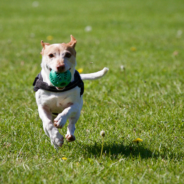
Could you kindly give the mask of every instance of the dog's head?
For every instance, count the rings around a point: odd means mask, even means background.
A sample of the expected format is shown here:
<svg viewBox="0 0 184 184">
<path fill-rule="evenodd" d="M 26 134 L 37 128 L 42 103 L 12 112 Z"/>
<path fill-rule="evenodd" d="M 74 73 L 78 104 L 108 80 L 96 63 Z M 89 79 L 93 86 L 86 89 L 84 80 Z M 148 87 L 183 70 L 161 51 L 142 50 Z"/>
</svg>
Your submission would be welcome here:
<svg viewBox="0 0 184 184">
<path fill-rule="evenodd" d="M 73 75 L 75 70 L 76 62 L 76 55 L 75 46 L 77 42 L 75 38 L 71 35 L 71 40 L 69 43 L 53 44 L 45 43 L 42 41 L 41 40 L 41 44 L 43 48 L 41 52 L 42 56 L 42 62 L 41 66 L 45 73 L 49 74 L 51 70 L 55 70 L 53 71 L 60 73 L 70 70 L 73 77 Z"/>
</svg>

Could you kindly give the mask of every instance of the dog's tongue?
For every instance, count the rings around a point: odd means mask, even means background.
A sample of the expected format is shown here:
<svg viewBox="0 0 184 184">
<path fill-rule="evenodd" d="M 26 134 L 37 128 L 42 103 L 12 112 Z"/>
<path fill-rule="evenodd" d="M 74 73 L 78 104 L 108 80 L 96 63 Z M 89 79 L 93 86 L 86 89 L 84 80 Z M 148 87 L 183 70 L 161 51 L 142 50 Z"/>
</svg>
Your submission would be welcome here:
<svg viewBox="0 0 184 184">
<path fill-rule="evenodd" d="M 56 89 L 61 90 L 63 90 L 65 87 L 62 88 L 56 87 Z"/>
</svg>

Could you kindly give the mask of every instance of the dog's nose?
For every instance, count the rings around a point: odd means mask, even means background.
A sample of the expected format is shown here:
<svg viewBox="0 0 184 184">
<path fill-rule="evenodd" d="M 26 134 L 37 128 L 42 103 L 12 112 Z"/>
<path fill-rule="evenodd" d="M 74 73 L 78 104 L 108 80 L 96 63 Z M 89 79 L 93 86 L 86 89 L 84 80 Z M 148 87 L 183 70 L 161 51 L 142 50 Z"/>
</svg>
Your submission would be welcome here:
<svg viewBox="0 0 184 184">
<path fill-rule="evenodd" d="M 57 67 L 56 67 L 58 72 L 64 72 L 65 68 L 65 64 L 59 64 L 61 65 L 57 65 Z"/>
</svg>

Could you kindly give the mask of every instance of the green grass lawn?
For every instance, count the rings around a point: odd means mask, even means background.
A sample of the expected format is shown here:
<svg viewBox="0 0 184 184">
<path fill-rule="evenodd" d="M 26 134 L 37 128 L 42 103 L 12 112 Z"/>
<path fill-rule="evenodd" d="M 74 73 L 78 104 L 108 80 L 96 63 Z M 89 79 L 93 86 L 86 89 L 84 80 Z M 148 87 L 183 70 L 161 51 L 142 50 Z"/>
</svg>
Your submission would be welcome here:
<svg viewBox="0 0 184 184">
<path fill-rule="evenodd" d="M 114 1 L 108 0 L 72 0 L 68 1 L 54 0 L 50 1 L 46 0 L 31 1 L 15 0 L 3 0 L 0 4 L 0 116 L 0 183 L 41 183 L 45 184 L 56 183 L 167 183 L 183 183 L 184 179 L 184 66 L 184 11 L 183 0 L 157 0 L 153 1 L 149 0 L 118 0 Z M 104 78 L 94 81 L 85 81 L 84 106 L 75 130 L 76 141 L 72 143 L 65 142 L 62 148 L 57 151 L 51 146 L 49 138 L 45 134 L 42 127 L 42 123 L 38 115 L 32 84 L 35 77 L 40 71 L 41 58 L 40 53 L 41 49 L 40 40 L 51 43 L 69 42 L 71 33 L 77 40 L 77 69 L 83 68 L 83 73 L 95 72 L 105 67 L 110 68 L 109 72 Z M 102 159 L 100 155 L 102 144 L 101 130 L 105 131 L 104 145 Z M 132 141 L 140 137 L 144 141 L 134 145 Z M 60 132 L 65 135 L 67 125 Z"/>
</svg>

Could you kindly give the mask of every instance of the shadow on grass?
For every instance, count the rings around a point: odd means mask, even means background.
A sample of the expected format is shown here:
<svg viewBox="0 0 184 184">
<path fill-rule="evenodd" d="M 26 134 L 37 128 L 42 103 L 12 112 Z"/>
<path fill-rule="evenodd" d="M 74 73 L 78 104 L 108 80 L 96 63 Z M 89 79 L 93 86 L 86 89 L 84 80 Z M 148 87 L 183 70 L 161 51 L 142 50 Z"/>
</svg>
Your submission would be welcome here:
<svg viewBox="0 0 184 184">
<path fill-rule="evenodd" d="M 123 156 L 128 158 L 136 158 L 140 157 L 141 159 L 156 158 L 160 157 L 166 160 L 169 159 L 175 159 L 179 160 L 183 159 L 184 155 L 184 154 L 180 152 L 174 153 L 170 151 L 171 150 L 164 148 L 165 149 L 160 152 L 158 150 L 152 151 L 147 148 L 144 147 L 141 143 L 137 144 L 130 143 L 129 145 L 124 145 L 123 142 L 105 142 L 103 148 L 103 155 L 110 157 L 112 159 L 116 159 L 120 157 L 118 156 Z M 95 142 L 94 144 L 90 145 L 83 144 L 79 143 L 78 142 L 78 146 L 79 144 L 81 151 L 82 149 L 86 157 L 88 157 L 95 156 L 96 158 L 100 157 L 101 151 L 101 143 Z"/>
<path fill-rule="evenodd" d="M 132 144 L 128 145 L 123 145 L 123 143 L 119 143 L 115 142 L 113 143 L 104 143 L 103 150 L 103 155 L 108 156 L 109 156 L 115 159 L 119 156 L 130 157 L 140 157 L 143 159 L 151 158 L 152 157 L 157 158 L 159 155 L 152 152 L 148 149 L 143 147 L 141 144 L 137 145 Z M 100 157 L 101 149 L 101 144 L 95 142 L 93 145 L 83 145 L 80 143 L 78 143 L 82 149 L 85 153 L 85 155 L 89 157 L 90 156 Z"/>
</svg>

